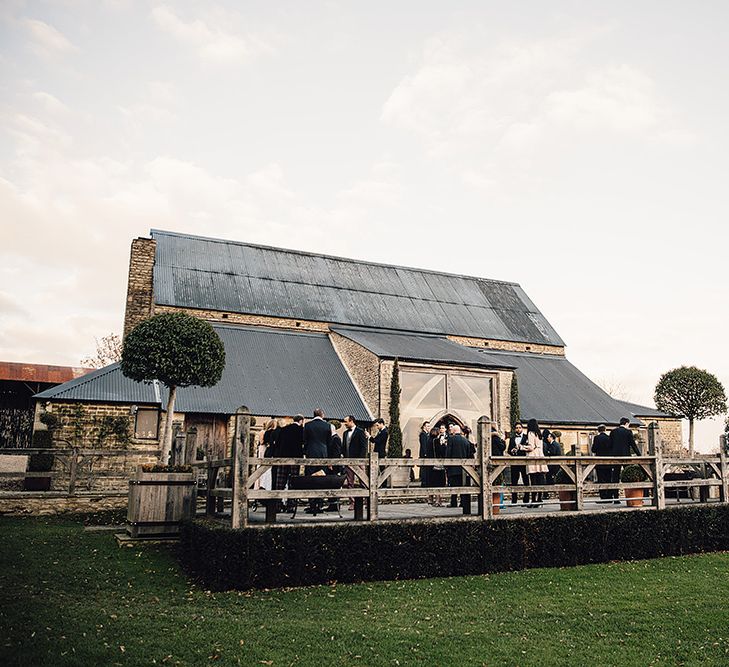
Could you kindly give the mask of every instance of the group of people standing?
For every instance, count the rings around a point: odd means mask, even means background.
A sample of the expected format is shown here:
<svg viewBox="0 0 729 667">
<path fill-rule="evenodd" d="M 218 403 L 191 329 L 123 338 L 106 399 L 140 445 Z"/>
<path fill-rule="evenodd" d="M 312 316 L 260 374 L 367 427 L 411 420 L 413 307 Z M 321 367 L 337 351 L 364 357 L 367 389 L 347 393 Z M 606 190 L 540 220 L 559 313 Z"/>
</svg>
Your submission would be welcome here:
<svg viewBox="0 0 729 667">
<path fill-rule="evenodd" d="M 599 425 L 597 434 L 593 440 L 591 450 L 594 456 L 617 457 L 636 455 L 640 457 L 641 453 L 635 441 L 633 433 L 629 428 L 630 420 L 624 416 L 620 421 L 620 425 L 607 434 L 606 425 Z M 622 465 L 596 465 L 597 483 L 620 483 Z M 609 502 L 618 503 L 619 489 L 600 489 L 599 494 L 602 502 Z"/>
<path fill-rule="evenodd" d="M 371 447 L 383 458 L 386 454 L 388 431 L 382 418 L 374 421 L 374 435 L 370 435 L 356 424 L 354 416 L 348 415 L 343 421 L 344 430 L 341 438 L 337 431 L 341 424 L 336 420 L 325 421 L 323 409 L 318 408 L 313 411 L 313 418 L 306 420 L 303 415 L 296 415 L 290 424 L 283 426 L 274 417 L 265 425 L 258 450 L 259 457 L 320 459 L 347 458 L 366 458 Z M 300 467 L 296 465 L 277 465 L 260 477 L 260 486 L 267 489 L 286 490 L 292 476 L 299 474 Z M 356 475 L 351 467 L 328 465 L 318 465 L 313 462 L 305 467 L 305 475 L 345 475 L 347 484 L 353 487 Z M 317 512 L 321 503 L 313 500 L 308 511 Z M 338 502 L 332 501 L 325 511 L 338 511 Z"/>
<path fill-rule="evenodd" d="M 471 432 L 467 427 L 452 423 L 447 425 L 443 422 L 436 427 L 430 428 L 430 422 L 426 421 L 421 426 L 419 437 L 419 458 L 443 459 L 448 458 L 474 458 L 476 451 L 476 446 L 469 438 Z M 463 474 L 462 466 L 444 466 L 436 464 L 432 466 L 422 466 L 420 471 L 421 483 L 423 487 L 434 488 L 449 486 L 453 487 L 470 485 L 468 477 Z M 435 506 L 442 506 L 443 502 L 440 494 L 434 494 L 428 497 L 428 502 Z M 457 498 L 453 493 L 450 500 L 450 507 L 457 507 Z M 462 496 L 461 505 L 465 502 Z"/>
<path fill-rule="evenodd" d="M 353 458 L 367 458 L 370 449 L 385 457 L 389 433 L 382 418 L 374 422 L 374 434 L 369 433 L 356 424 L 354 416 L 349 415 L 343 421 L 344 430 L 341 437 L 337 431 L 341 425 L 337 420 L 326 421 L 322 409 L 316 409 L 308 421 L 301 415 L 295 416 L 290 424 L 283 426 L 274 417 L 265 425 L 258 451 L 259 457 L 294 458 L 305 457 L 313 461 L 305 467 L 305 475 L 344 475 L 349 488 L 355 485 L 355 470 L 349 466 L 317 465 L 314 459 Z M 508 486 L 524 485 L 523 503 L 528 507 L 536 507 L 549 497 L 541 491 L 528 492 L 527 487 L 554 484 L 560 465 L 550 465 L 535 459 L 563 455 L 562 445 L 549 429 L 541 429 L 536 419 L 529 419 L 525 428 L 520 422 L 515 425 L 507 441 L 501 437 L 496 423 L 492 423 L 491 442 L 491 456 L 524 457 L 523 462 L 511 464 L 503 472 L 503 482 Z M 475 456 L 477 450 L 469 428 L 455 423 L 440 423 L 434 428 L 426 420 L 421 426 L 419 437 L 419 459 L 467 459 Z M 626 417 L 622 418 L 619 426 L 608 435 L 605 425 L 600 425 L 592 444 L 592 453 L 596 456 L 620 456 L 641 455 Z M 435 464 L 420 466 L 421 485 L 426 488 L 461 487 L 470 485 L 470 479 L 461 466 Z M 277 465 L 260 477 L 261 488 L 280 490 L 286 489 L 292 476 L 299 474 L 300 467 L 295 465 Z M 596 465 L 597 483 L 615 483 L 620 481 L 621 465 Z M 618 502 L 618 489 L 600 490 L 601 500 L 608 502 Z M 432 506 L 443 506 L 441 494 L 433 493 L 427 499 Z M 452 493 L 450 507 L 457 507 L 459 497 Z M 470 501 L 469 494 L 461 494 L 461 506 Z M 337 512 L 338 505 L 335 500 L 325 509 Z M 518 503 L 518 493 L 512 491 L 511 504 Z M 410 458 L 410 450 L 406 450 L 406 457 Z"/>
</svg>

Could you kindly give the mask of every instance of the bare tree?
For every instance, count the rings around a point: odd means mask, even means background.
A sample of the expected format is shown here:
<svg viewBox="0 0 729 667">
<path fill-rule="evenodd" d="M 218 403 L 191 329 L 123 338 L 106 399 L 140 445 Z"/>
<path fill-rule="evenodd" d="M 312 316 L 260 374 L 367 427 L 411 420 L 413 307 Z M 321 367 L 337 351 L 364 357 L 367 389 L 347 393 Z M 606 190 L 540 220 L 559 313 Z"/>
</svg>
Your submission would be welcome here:
<svg viewBox="0 0 729 667">
<path fill-rule="evenodd" d="M 95 355 L 87 357 L 80 361 L 83 366 L 95 368 L 102 368 L 116 362 L 121 361 L 121 354 L 123 345 L 121 337 L 115 333 L 112 333 L 99 339 L 95 337 L 96 347 L 96 351 Z"/>
<path fill-rule="evenodd" d="M 618 400 L 631 402 L 631 395 L 629 391 L 622 382 L 614 377 L 610 377 L 608 378 L 603 378 L 597 381 L 597 384 L 612 397 Z"/>
</svg>

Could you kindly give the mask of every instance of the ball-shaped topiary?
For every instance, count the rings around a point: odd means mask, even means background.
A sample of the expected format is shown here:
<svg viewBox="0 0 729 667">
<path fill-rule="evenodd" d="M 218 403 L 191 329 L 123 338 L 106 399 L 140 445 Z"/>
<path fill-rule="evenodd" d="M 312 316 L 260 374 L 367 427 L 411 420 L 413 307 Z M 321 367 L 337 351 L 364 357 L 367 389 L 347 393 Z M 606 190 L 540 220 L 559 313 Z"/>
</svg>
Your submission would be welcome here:
<svg viewBox="0 0 729 667">
<path fill-rule="evenodd" d="M 169 396 L 164 434 L 162 440 L 160 462 L 166 463 L 171 449 L 172 425 L 176 388 L 194 385 L 206 387 L 214 386 L 220 380 L 225 364 L 225 351 L 221 339 L 209 323 L 184 313 L 164 313 L 152 317 L 140 323 L 125 337 L 121 359 L 121 370 L 124 375 L 136 381 L 147 381 L 158 380 L 169 388 Z"/>
</svg>

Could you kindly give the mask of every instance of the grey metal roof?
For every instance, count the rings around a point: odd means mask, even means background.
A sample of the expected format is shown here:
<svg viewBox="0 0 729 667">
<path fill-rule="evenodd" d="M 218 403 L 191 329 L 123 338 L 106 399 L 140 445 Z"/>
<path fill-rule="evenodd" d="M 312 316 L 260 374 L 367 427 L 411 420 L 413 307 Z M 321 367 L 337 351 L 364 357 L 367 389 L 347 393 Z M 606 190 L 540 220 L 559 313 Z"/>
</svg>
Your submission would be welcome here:
<svg viewBox="0 0 729 667">
<path fill-rule="evenodd" d="M 158 384 L 136 382 L 122 375 L 118 362 L 106 367 L 92 371 L 87 374 L 51 388 L 37 394 L 33 397 L 40 400 L 54 399 L 61 400 L 105 402 L 122 402 L 136 404 L 156 404 L 160 402 L 162 387 Z"/>
<path fill-rule="evenodd" d="M 636 417 L 672 418 L 678 418 L 673 415 L 661 411 L 654 408 L 626 401 L 616 399 L 618 403 L 622 405 L 626 412 L 625 416 L 629 416 L 627 412 Z"/>
<path fill-rule="evenodd" d="M 484 353 L 473 348 L 479 353 L 498 358 L 515 367 L 518 380 L 521 416 L 524 421 L 533 417 L 541 423 L 554 424 L 574 424 L 597 425 L 603 423 L 607 425 L 618 424 L 621 417 L 625 416 L 625 407 L 588 378 L 563 356 L 491 351 Z"/>
<path fill-rule="evenodd" d="M 330 342 L 326 334 L 309 333 L 223 325 L 213 325 L 225 345 L 226 365 L 220 382 L 212 388 L 188 387 L 178 389 L 175 410 L 181 412 L 231 414 L 242 405 L 246 405 L 254 415 L 290 416 L 299 413 L 310 414 L 314 408 L 321 407 L 327 416 L 342 417 L 351 414 L 359 420 L 368 421 L 372 418 Z M 134 403 L 167 403 L 167 389 L 162 385 L 157 399 L 153 385 L 135 382 L 123 376 L 118 363 L 38 394 L 37 399 Z"/>
<path fill-rule="evenodd" d="M 490 368 L 514 368 L 506 360 L 492 355 L 480 353 L 475 349 L 452 342 L 443 336 L 373 329 L 364 329 L 338 326 L 332 328 L 333 331 L 361 345 L 381 358 L 453 364 Z"/>
<path fill-rule="evenodd" d="M 518 284 L 361 261 L 243 243 L 151 230 L 157 243 L 154 273 L 154 298 L 156 304 L 317 321 L 338 324 L 486 338 L 562 346 L 563 341 Z"/>
</svg>

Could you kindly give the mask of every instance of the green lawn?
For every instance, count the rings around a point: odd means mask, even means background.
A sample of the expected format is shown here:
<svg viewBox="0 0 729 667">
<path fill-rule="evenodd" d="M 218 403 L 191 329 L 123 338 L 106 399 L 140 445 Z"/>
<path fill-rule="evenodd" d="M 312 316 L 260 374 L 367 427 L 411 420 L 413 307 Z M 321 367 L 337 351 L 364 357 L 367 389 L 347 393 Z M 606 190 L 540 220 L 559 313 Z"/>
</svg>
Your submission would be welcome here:
<svg viewBox="0 0 729 667">
<path fill-rule="evenodd" d="M 564 569 L 536 570 L 475 577 L 320 587 L 247 593 L 209 593 L 190 584 L 181 572 L 171 551 L 161 547 L 118 548 L 111 534 L 84 532 L 80 523 L 69 519 L 0 518 L 0 665 L 47 665 L 226 664 L 259 665 L 579 665 L 729 665 L 729 553 Z"/>
</svg>

